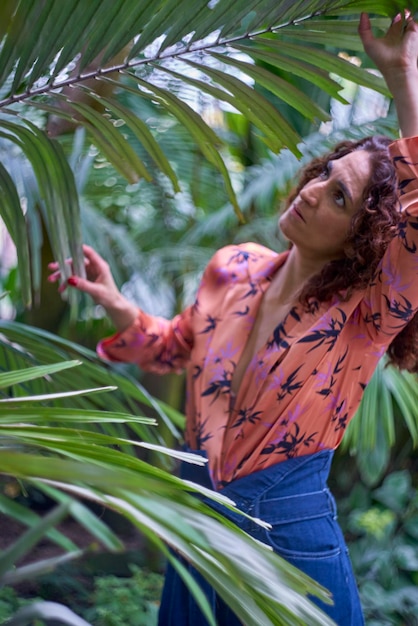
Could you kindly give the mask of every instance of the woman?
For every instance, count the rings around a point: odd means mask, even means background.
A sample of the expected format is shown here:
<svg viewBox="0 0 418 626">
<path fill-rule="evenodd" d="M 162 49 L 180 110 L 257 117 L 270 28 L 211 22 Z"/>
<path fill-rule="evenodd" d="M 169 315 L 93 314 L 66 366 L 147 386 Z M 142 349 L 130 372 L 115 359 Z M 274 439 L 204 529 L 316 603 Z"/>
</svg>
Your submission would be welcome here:
<svg viewBox="0 0 418 626">
<path fill-rule="evenodd" d="M 418 185 L 417 180 L 418 146 L 417 139 L 402 139 L 389 147 L 385 138 L 371 138 L 358 142 L 341 144 L 330 154 L 309 164 L 280 221 L 280 228 L 292 244 L 290 250 L 280 255 L 257 244 L 231 245 L 217 252 L 205 270 L 194 305 L 170 321 L 151 317 L 123 298 L 113 282 L 107 263 L 89 247 L 85 247 L 88 280 L 73 276 L 67 284 L 87 293 L 104 306 L 119 332 L 98 345 L 99 354 L 110 360 L 136 362 L 141 368 L 160 373 L 187 369 L 188 390 L 186 440 L 190 448 L 209 458 L 208 471 L 185 467 L 185 476 L 227 494 L 245 511 L 272 524 L 271 532 L 251 525 L 248 520 L 234 519 L 246 530 L 271 546 L 282 556 L 331 590 L 335 605 L 322 607 L 340 625 L 360 626 L 364 621 L 344 540 L 336 520 L 335 504 L 326 484 L 333 453 L 357 407 L 380 357 L 388 350 L 393 362 L 417 372 L 418 356 L 416 313 L 418 308 Z M 374 39 L 367 14 L 362 14 L 359 30 L 365 49 L 381 70 L 394 97 L 403 138 L 418 135 L 418 26 L 409 18 L 396 17 L 384 38 Z M 206 623 L 178 576 L 169 569 L 160 612 L 160 626 L 200 625 Z M 234 626 L 240 622 L 204 582 L 220 626 Z M 51 281 L 59 279 L 56 263 L 52 264 Z"/>
</svg>

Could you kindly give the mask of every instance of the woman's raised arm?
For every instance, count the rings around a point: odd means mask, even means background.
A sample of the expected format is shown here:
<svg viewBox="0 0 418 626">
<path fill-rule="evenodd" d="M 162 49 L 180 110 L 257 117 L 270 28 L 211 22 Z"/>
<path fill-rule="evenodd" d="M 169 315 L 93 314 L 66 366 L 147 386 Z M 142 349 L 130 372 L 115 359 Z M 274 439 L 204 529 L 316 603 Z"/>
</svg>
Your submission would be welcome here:
<svg viewBox="0 0 418 626">
<path fill-rule="evenodd" d="M 408 13 L 403 16 L 399 14 L 392 22 L 384 37 L 378 38 L 374 37 L 368 15 L 364 13 L 360 17 L 359 34 L 366 52 L 381 72 L 393 96 L 397 112 L 401 134 L 405 137 L 418 135 L 418 25 Z"/>
</svg>

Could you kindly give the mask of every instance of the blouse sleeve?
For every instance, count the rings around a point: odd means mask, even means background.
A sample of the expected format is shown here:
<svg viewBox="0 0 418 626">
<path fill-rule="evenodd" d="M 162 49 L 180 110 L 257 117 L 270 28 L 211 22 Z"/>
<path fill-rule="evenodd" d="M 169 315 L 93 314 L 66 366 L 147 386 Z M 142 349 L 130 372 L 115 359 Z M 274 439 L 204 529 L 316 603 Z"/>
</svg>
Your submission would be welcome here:
<svg viewBox="0 0 418 626">
<path fill-rule="evenodd" d="M 418 137 L 399 140 L 390 145 L 390 149 L 398 179 L 400 207 L 402 217 L 398 225 L 397 234 L 391 242 L 379 265 L 374 279 L 367 290 L 361 305 L 361 314 L 367 330 L 375 342 L 388 345 L 391 341 L 407 324 L 417 312 L 418 308 Z"/>
<path fill-rule="evenodd" d="M 139 309 L 136 321 L 127 329 L 99 342 L 97 352 L 100 357 L 111 361 L 136 363 L 143 370 L 159 374 L 174 372 L 180 373 L 187 364 L 193 344 L 192 319 L 193 307 L 191 306 L 171 320 L 149 315 Z"/>
<path fill-rule="evenodd" d="M 180 373 L 187 365 L 190 359 L 192 350 L 195 346 L 196 321 L 200 298 L 211 309 L 222 305 L 222 297 L 220 287 L 224 272 L 222 261 L 225 254 L 233 247 L 229 246 L 216 252 L 211 259 L 205 269 L 198 290 L 195 303 L 171 320 L 147 314 L 138 308 L 138 316 L 134 323 L 125 330 L 100 341 L 97 347 L 97 353 L 101 358 L 117 362 L 128 362 L 136 364 L 145 371 L 161 374 L 173 372 Z"/>
</svg>

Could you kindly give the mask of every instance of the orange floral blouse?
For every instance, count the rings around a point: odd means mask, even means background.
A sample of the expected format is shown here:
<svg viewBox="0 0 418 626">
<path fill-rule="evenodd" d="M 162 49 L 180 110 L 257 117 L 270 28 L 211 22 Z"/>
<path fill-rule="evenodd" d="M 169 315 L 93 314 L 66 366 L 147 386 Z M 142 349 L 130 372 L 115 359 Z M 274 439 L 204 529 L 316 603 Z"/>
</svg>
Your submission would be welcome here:
<svg viewBox="0 0 418 626">
<path fill-rule="evenodd" d="M 309 314 L 295 305 L 283 320 L 272 320 L 272 335 L 249 364 L 236 397 L 231 399 L 231 379 L 253 325 L 260 302 L 278 268 L 286 262 L 287 252 L 279 254 L 255 243 L 228 246 L 216 252 L 205 270 L 194 304 L 171 320 L 150 316 L 139 309 L 137 321 L 126 330 L 99 342 L 98 353 L 105 359 L 137 363 L 142 369 L 159 373 L 187 370 L 186 440 L 190 448 L 207 450 L 210 471 L 215 484 L 220 489 L 228 482 L 292 457 L 337 447 L 350 420 L 354 415 L 377 363 L 391 342 L 418 310 L 418 139 L 398 140 L 391 145 L 391 153 L 398 171 L 400 200 L 404 218 L 399 224 L 398 233 L 387 249 L 373 280 L 366 289 L 356 292 L 347 303 L 335 298 L 332 302 L 317 304 Z"/>
</svg>

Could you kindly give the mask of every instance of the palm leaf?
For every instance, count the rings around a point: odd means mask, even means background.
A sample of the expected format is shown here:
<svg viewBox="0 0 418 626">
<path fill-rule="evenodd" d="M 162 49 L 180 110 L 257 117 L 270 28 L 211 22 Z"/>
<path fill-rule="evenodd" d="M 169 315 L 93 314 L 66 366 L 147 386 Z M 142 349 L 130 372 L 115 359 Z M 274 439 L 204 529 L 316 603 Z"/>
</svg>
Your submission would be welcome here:
<svg viewBox="0 0 418 626">
<path fill-rule="evenodd" d="M 248 625 L 279 624 L 283 614 L 289 624 L 297 624 L 300 617 L 309 618 L 311 624 L 332 624 L 327 618 L 304 597 L 308 593 L 318 595 L 327 602 L 326 592 L 302 574 L 240 530 L 201 500 L 190 497 L 193 490 L 227 508 L 234 508 L 233 503 L 223 496 L 174 476 L 122 451 L 126 440 L 96 432 L 59 426 L 40 426 L 28 423 L 29 412 L 16 410 L 14 424 L 0 422 L 1 439 L 3 443 L 0 459 L 0 472 L 28 481 L 41 488 L 59 503 L 53 511 L 40 520 L 30 519 L 28 530 L 1 554 L 0 561 L 0 577 L 3 583 L 23 580 L 26 575 L 32 576 L 76 556 L 79 551 L 11 571 L 16 564 L 44 534 L 51 534 L 53 528 L 66 514 L 71 514 L 110 549 L 120 549 L 120 541 L 76 498 L 86 498 L 112 508 L 126 516 L 160 548 L 163 541 L 182 553 L 209 581 Z M 55 366 L 34 368 L 25 377 L 26 382 L 41 375 L 57 376 L 60 368 Z M 6 382 L 22 383 L 24 374 L 3 374 Z M 188 454 L 179 454 L 185 460 L 204 463 L 204 459 Z M 29 395 L 25 400 L 30 410 L 37 398 Z M 158 451 L 172 455 L 172 451 L 160 447 Z M 59 423 L 59 407 L 56 413 L 52 420 Z M 15 506 L 12 511 L 15 517 L 21 513 Z M 5 398 L 2 403 L 10 403 L 15 398 Z M 62 370 L 75 364 L 62 364 Z M 197 592 L 194 582 L 191 591 Z"/>
<path fill-rule="evenodd" d="M 67 258 L 72 257 L 76 271 L 84 275 L 84 263 L 81 248 L 81 235 L 78 198 L 73 176 L 60 144 L 50 139 L 30 121 L 26 120 L 26 126 L 3 120 L 0 126 L 0 135 L 13 142 L 26 154 L 33 166 L 44 201 L 44 217 L 54 248 L 55 257 L 59 261 L 63 277 L 68 277 L 69 269 L 65 262 Z M 71 238 L 67 233 L 72 233 Z"/>
<path fill-rule="evenodd" d="M 87 498 L 114 509 L 125 515 L 161 549 L 161 540 L 179 550 L 214 586 L 220 595 L 233 606 L 238 616 L 250 626 L 287 623 L 297 625 L 301 619 L 313 624 L 332 624 L 330 620 L 304 598 L 301 593 L 319 594 L 322 599 L 327 601 L 327 595 L 315 584 L 276 555 L 271 550 L 255 541 L 198 500 L 189 496 L 191 485 L 164 473 L 158 476 L 153 470 L 152 478 L 128 468 L 112 468 L 100 454 L 97 465 L 81 463 L 63 459 L 39 457 L 35 455 L 4 452 L 0 459 L 0 471 L 28 479 L 36 476 L 38 481 L 44 479 L 78 497 Z M 80 481 L 89 487 L 80 488 L 75 485 Z"/>
<path fill-rule="evenodd" d="M 174 436 L 180 438 L 180 434 L 175 425 L 182 427 L 185 420 L 178 412 L 153 398 L 149 392 L 125 371 L 121 373 L 118 367 L 104 364 L 94 352 L 45 331 L 14 322 L 0 321 L 0 329 L 2 336 L 0 340 L 0 372 L 9 372 L 14 369 L 20 372 L 14 376 L 22 377 L 22 382 L 12 388 L 12 393 L 17 399 L 31 394 L 42 395 L 49 394 L 52 403 L 52 393 L 64 393 L 62 397 L 54 399 L 53 405 L 62 409 L 63 405 L 70 411 L 80 410 L 80 417 L 85 421 L 95 420 L 98 416 L 97 411 L 109 410 L 118 415 L 118 419 L 122 423 L 126 420 L 126 416 L 143 412 L 143 407 L 149 407 Z M 162 435 L 154 428 L 149 428 L 156 422 L 142 416 L 135 419 L 130 418 L 130 428 L 142 439 L 152 443 L 163 443 Z M 51 363 L 71 360 L 75 363 L 82 362 L 82 368 L 73 367 L 61 375 L 58 368 L 70 367 L 70 365 L 52 366 L 55 370 L 54 378 L 47 379 L 43 376 L 34 379 L 32 375 L 24 375 L 28 368 L 33 368 L 33 372 L 44 372 L 42 366 L 51 367 Z M 65 400 L 69 393 L 75 392 L 88 386 L 95 388 L 118 388 L 118 393 L 106 394 L 106 398 L 102 398 L 100 394 L 87 395 L 71 395 L 71 406 Z M 13 415 L 10 404 L 5 403 L 4 412 L 8 415 Z M 54 409 L 47 409 L 47 415 L 52 419 Z M 31 384 L 23 384 L 25 377 Z M 30 411 L 22 407 L 18 410 Z M 106 423 L 106 415 L 101 422 Z"/>
<path fill-rule="evenodd" d="M 18 252 L 19 262 L 19 272 L 20 276 L 23 302 L 27 306 L 31 306 L 32 300 L 28 241 L 26 231 L 26 224 L 15 185 L 6 168 L 0 162 L 0 212 L 8 232 L 12 238 Z"/>
<path fill-rule="evenodd" d="M 29 527 L 37 525 L 40 521 L 40 517 L 34 512 L 27 507 L 0 493 L 0 512 L 10 518 L 16 520 L 22 524 Z M 61 533 L 55 528 L 51 528 L 50 530 L 43 529 L 42 535 L 54 542 L 65 551 L 76 551 L 77 547 L 70 539 Z"/>
<path fill-rule="evenodd" d="M 263 67 L 259 67 L 251 63 L 245 63 L 232 57 L 223 57 L 217 53 L 212 53 L 215 58 L 235 67 L 254 79 L 258 85 L 263 87 L 283 101 L 294 107 L 306 117 L 312 120 L 317 119 L 322 121 L 326 121 L 330 119 L 329 115 L 315 103 L 310 100 L 303 92 L 279 77 L 274 75 Z M 293 145 L 288 141 L 283 141 L 284 145 Z M 292 152 L 298 154 L 298 150 L 292 150 Z"/>
<path fill-rule="evenodd" d="M 389 95 L 388 89 L 383 79 L 356 66 L 352 63 L 346 60 L 324 50 L 318 50 L 312 47 L 299 45 L 288 42 L 283 46 L 282 42 L 274 40 L 270 38 L 256 37 L 254 40 L 255 44 L 268 45 L 269 51 L 277 49 L 280 56 L 284 55 L 293 59 L 314 65 L 332 74 L 341 76 L 356 83 L 370 88 L 380 92 L 385 95 Z"/>
<path fill-rule="evenodd" d="M 379 364 L 365 391 L 362 401 L 356 415 L 349 425 L 342 443 L 341 449 L 356 455 L 356 459 L 363 478 L 367 484 L 374 485 L 379 481 L 387 469 L 390 458 L 390 451 L 395 442 L 395 426 L 401 416 L 412 440 L 412 444 L 416 447 L 418 442 L 418 414 L 416 408 L 418 404 L 418 384 L 417 376 L 404 371 L 402 372 L 393 367 L 388 367 L 384 359 Z"/>
<path fill-rule="evenodd" d="M 30 605 L 21 607 L 7 622 L 7 626 L 29 626 L 35 622 L 33 621 L 46 620 L 49 622 L 70 626 L 93 626 L 77 615 L 67 607 L 61 604 L 55 602 L 37 601 Z M 51 569 L 51 564 L 47 562 L 45 565 L 46 572 Z M 29 570 L 25 572 L 29 575 Z"/>
<path fill-rule="evenodd" d="M 222 87 L 223 91 L 219 89 L 214 90 L 206 81 L 196 81 L 200 88 L 216 96 L 218 100 L 229 102 L 242 113 L 249 121 L 254 123 L 264 133 L 266 142 L 272 151 L 277 152 L 285 145 L 295 153 L 299 155 L 297 144 L 299 138 L 283 117 L 281 117 L 271 103 L 259 93 L 234 76 L 228 75 L 223 71 L 205 66 L 204 73 L 211 78 Z M 229 60 L 231 64 L 242 69 L 247 65 Z M 201 65 L 188 61 L 189 66 L 202 70 Z M 250 69 L 248 75 L 254 77 L 255 75 L 259 76 L 259 72 Z M 257 119 L 260 112 L 262 113 L 262 120 Z M 260 84 L 267 84 L 267 81 L 260 80 Z M 192 81 L 186 77 L 184 80 L 191 83 Z"/>
<path fill-rule="evenodd" d="M 95 78 L 98 83 L 127 71 L 140 87 L 134 90 L 137 98 L 145 99 L 176 117 L 189 132 L 201 153 L 222 175 L 229 200 L 242 221 L 242 216 L 223 154 L 223 141 L 204 120 L 204 114 L 188 103 L 185 85 L 192 84 L 194 77 L 190 68 L 181 79 L 175 65 L 182 60 L 211 80 L 195 81 L 194 88 L 202 88 L 211 95 L 231 103 L 247 116 L 271 150 L 278 151 L 285 145 L 298 155 L 298 137 L 291 125 L 268 100 L 268 94 L 285 102 L 310 119 L 324 120 L 326 114 L 311 103 L 286 79 L 277 77 L 275 68 L 282 67 L 327 91 L 333 97 L 338 97 L 339 87 L 330 75 L 342 77 L 387 93 L 381 79 L 335 54 L 344 45 L 353 46 L 355 21 L 337 20 L 336 15 L 356 15 L 362 9 L 389 16 L 394 8 L 402 9 L 406 3 L 336 0 L 315 0 L 298 2 L 263 0 L 220 0 L 216 3 L 183 1 L 181 11 L 177 0 L 138 3 L 133 0 L 91 1 L 87 8 L 81 0 L 67 0 L 64 10 L 60 0 L 45 3 L 16 1 L 5 4 L 2 14 L 5 21 L 0 50 L 0 90 L 9 92 L 0 103 L 0 109 L 7 115 L 22 111 L 18 104 L 50 107 L 53 98 L 67 101 L 71 107 L 53 106 L 55 114 L 71 120 L 77 112 L 88 131 L 90 138 L 112 165 L 132 182 L 141 176 L 150 182 L 154 177 L 119 128 L 79 98 L 80 87 Z M 73 257 L 78 274 L 83 271 L 80 242 L 79 211 L 74 178 L 61 150 L 38 126 L 32 125 L 25 110 L 25 124 L 16 125 L 3 117 L 0 121 L 0 133 L 18 145 L 32 164 L 43 197 L 47 228 L 64 280 L 68 273 L 64 258 Z M 115 99 L 99 96 L 100 103 L 126 123 L 151 157 L 155 167 L 168 176 L 177 192 L 180 187 L 173 169 L 155 138 L 141 122 L 115 104 Z M 28 284 L 30 275 L 25 247 L 19 240 L 20 272 L 26 303 L 30 303 Z M 177 73 L 177 94 L 163 81 L 155 68 Z M 3 211 L 17 211 L 17 197 L 10 192 Z M 113 90 L 132 90 L 130 82 L 114 81 Z M 246 53 L 248 60 L 236 59 L 237 50 Z M 268 61 L 263 69 L 253 63 L 258 60 Z M 77 57 L 77 70 L 68 69 Z M 339 40 L 339 24 L 346 39 Z M 111 60 L 120 55 L 122 60 L 112 65 Z M 36 98 L 42 94 L 43 103 Z"/>
<path fill-rule="evenodd" d="M 294 25 L 290 25 L 286 27 L 286 37 L 290 37 L 292 41 L 305 42 L 312 44 L 318 44 L 322 46 L 328 45 L 335 48 L 336 38 L 335 33 L 338 32 L 338 39 L 341 49 L 363 53 L 363 46 L 358 34 L 358 19 L 327 19 L 315 18 L 315 20 L 311 20 Z M 373 17 L 373 26 L 379 30 L 384 31 L 387 26 L 388 19 Z"/>
<path fill-rule="evenodd" d="M 92 92 L 90 95 L 103 105 L 125 123 L 135 135 L 143 146 L 147 151 L 157 166 L 172 182 L 174 192 L 179 192 L 180 190 L 178 179 L 168 160 L 162 150 L 145 123 L 141 119 L 128 109 L 120 104 L 115 100 L 105 99 Z"/>
<path fill-rule="evenodd" d="M 31 528 L 14 543 L 2 551 L 0 559 L 0 579 L 4 576 L 6 572 L 12 568 L 19 559 L 29 551 L 32 546 L 36 544 L 39 539 L 49 530 L 65 517 L 68 512 L 68 503 L 58 506 L 45 516 L 42 521 Z"/>
</svg>

